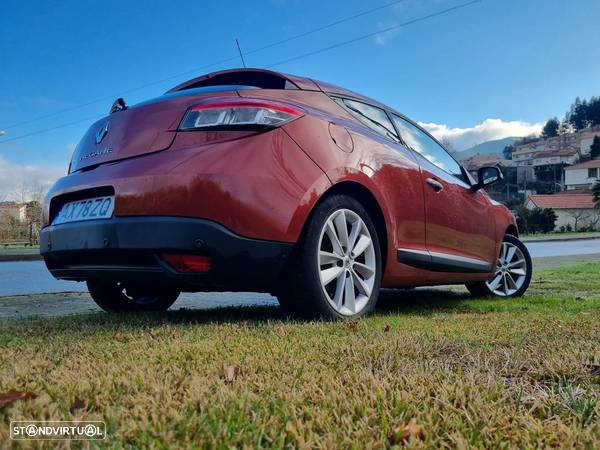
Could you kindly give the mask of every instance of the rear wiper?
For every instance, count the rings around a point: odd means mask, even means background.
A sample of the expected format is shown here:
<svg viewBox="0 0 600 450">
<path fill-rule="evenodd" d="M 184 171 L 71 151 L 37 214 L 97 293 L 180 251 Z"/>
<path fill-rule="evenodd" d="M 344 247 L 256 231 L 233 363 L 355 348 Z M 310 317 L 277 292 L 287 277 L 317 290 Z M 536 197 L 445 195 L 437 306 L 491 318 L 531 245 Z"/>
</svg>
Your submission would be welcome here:
<svg viewBox="0 0 600 450">
<path fill-rule="evenodd" d="M 115 100 L 115 101 L 112 105 L 109 113 L 111 114 L 122 110 L 126 110 L 127 106 L 123 98 L 119 98 Z"/>
</svg>

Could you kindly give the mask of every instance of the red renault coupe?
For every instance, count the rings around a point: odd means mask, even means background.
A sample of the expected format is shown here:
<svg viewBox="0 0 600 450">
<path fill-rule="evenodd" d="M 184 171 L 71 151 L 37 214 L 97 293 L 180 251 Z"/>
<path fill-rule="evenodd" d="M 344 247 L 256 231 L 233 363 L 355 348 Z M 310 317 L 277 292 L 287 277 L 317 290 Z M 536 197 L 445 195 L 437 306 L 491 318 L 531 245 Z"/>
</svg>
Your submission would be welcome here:
<svg viewBox="0 0 600 450">
<path fill-rule="evenodd" d="M 472 294 L 505 297 L 521 296 L 530 283 L 532 264 L 526 247 L 519 241 L 514 217 L 505 207 L 493 200 L 481 189 L 503 177 L 497 167 L 480 168 L 476 181 L 425 129 L 392 108 L 348 90 L 316 80 L 259 69 L 235 69 L 205 75 L 176 86 L 162 96 L 130 107 L 118 98 L 106 117 L 93 124 L 76 148 L 67 174 L 50 189 L 45 205 L 40 250 L 51 273 L 58 279 L 86 281 L 94 302 L 107 311 L 168 309 L 182 291 L 252 291 L 273 293 L 287 312 L 296 315 L 326 318 L 354 318 L 372 311 L 381 288 L 465 283 Z"/>
</svg>

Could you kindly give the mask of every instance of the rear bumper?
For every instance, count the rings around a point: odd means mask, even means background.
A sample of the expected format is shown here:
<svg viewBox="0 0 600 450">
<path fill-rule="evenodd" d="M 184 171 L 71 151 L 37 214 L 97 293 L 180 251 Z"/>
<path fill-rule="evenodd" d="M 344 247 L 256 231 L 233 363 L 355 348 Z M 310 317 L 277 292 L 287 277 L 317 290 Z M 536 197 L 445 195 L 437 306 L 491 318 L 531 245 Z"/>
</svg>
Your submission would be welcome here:
<svg viewBox="0 0 600 450">
<path fill-rule="evenodd" d="M 49 270 L 55 278 L 71 280 L 108 279 L 125 282 L 130 281 L 176 285 L 181 291 L 194 291 L 221 290 L 242 291 L 247 290 L 271 292 L 292 250 L 294 244 L 246 238 L 235 234 L 216 222 L 203 219 L 156 216 L 115 217 L 111 219 L 49 226 L 41 230 L 40 251 Z M 158 256 L 160 252 L 172 252 L 196 254 L 210 256 L 212 265 L 209 272 L 200 274 L 178 273 Z"/>
</svg>

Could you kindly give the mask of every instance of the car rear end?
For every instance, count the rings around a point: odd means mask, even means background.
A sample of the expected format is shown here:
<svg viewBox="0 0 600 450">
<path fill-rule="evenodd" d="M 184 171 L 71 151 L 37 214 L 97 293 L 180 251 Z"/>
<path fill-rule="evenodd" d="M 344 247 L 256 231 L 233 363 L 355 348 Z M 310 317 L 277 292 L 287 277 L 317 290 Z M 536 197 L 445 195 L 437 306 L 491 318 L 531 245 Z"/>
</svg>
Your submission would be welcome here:
<svg viewBox="0 0 600 450">
<path fill-rule="evenodd" d="M 116 102 L 109 115 L 92 125 L 74 151 L 68 175 L 58 180 L 48 194 L 44 210 L 44 227 L 41 233 L 41 252 L 50 271 L 56 278 L 74 280 L 108 279 L 122 282 L 168 284 L 183 290 L 271 290 L 300 233 L 301 223 L 297 218 L 300 204 L 308 211 L 308 199 L 318 183 L 323 183 L 323 173 L 284 130 L 286 124 L 308 115 L 307 109 L 277 93 L 302 89 L 298 84 L 278 74 L 256 71 L 242 75 L 238 72 L 193 80 L 156 99 L 127 108 L 122 101 Z M 251 95 L 259 91 L 275 93 L 271 98 Z"/>
</svg>

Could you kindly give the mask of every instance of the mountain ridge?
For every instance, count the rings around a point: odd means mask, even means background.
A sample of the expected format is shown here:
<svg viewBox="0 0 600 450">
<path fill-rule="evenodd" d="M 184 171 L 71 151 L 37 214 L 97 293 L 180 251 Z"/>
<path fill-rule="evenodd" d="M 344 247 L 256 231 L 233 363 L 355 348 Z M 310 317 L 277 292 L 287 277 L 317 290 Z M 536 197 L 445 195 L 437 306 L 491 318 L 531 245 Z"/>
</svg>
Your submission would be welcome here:
<svg viewBox="0 0 600 450">
<path fill-rule="evenodd" d="M 477 154 L 486 155 L 497 155 L 502 156 L 503 151 L 506 146 L 514 144 L 518 137 L 507 137 L 505 138 L 487 141 L 480 143 L 461 151 L 456 152 L 457 159 L 467 159 Z"/>
</svg>

